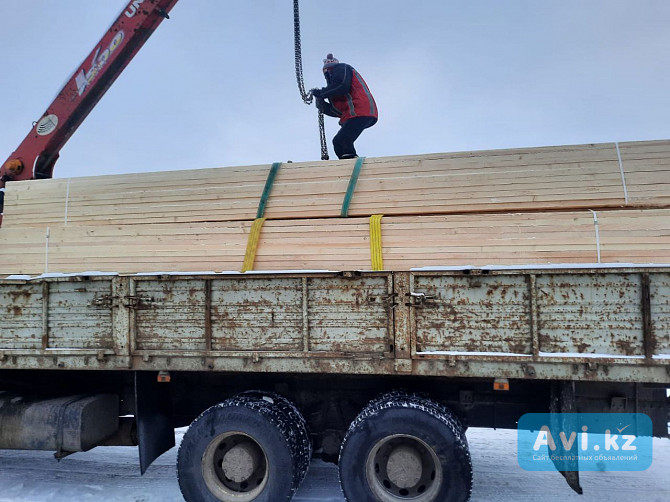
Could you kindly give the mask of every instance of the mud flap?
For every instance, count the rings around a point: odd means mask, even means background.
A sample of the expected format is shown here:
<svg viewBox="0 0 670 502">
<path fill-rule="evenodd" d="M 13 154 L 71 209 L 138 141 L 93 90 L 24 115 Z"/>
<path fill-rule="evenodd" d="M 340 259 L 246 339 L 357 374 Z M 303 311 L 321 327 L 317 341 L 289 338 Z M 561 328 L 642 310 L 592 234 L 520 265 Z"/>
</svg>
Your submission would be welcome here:
<svg viewBox="0 0 670 502">
<path fill-rule="evenodd" d="M 175 440 L 172 403 L 169 383 L 157 383 L 157 372 L 135 372 L 135 416 L 136 420 L 141 474 L 144 474 L 153 461 L 175 445 Z"/>
<path fill-rule="evenodd" d="M 575 427 L 567 423 L 567 418 L 562 414 L 569 413 L 576 413 L 574 381 L 559 381 L 557 382 L 552 382 L 551 389 L 550 410 L 551 414 L 551 430 L 575 430 Z M 557 469 L 564 477 L 571 488 L 578 494 L 584 493 L 579 482 L 578 447 L 577 441 L 573 442 L 571 449 L 566 450 L 561 440 L 556 442 L 556 455 L 552 457 L 552 461 Z"/>
</svg>

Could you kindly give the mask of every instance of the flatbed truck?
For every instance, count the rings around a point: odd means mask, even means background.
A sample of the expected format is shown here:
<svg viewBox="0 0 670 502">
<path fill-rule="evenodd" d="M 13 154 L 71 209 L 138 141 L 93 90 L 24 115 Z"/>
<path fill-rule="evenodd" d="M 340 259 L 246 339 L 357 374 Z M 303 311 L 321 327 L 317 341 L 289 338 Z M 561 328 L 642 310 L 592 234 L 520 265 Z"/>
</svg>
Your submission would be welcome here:
<svg viewBox="0 0 670 502">
<path fill-rule="evenodd" d="M 666 388 L 670 387 L 670 268 L 662 266 L 420 269 L 403 272 L 326 272 L 167 274 L 58 274 L 36 277 L 10 276 L 0 281 L 0 448 L 51 449 L 60 457 L 100 445 L 138 444 L 142 472 L 156 457 L 174 445 L 174 427 L 190 426 L 178 454 L 178 479 L 186 500 L 289 500 L 301 482 L 312 455 L 339 464 L 342 486 L 347 500 L 468 500 L 472 484 L 472 469 L 464 433 L 468 426 L 514 429 L 524 413 L 644 413 L 652 419 L 654 436 L 666 437 L 669 407 Z M 577 470 L 564 470 L 565 477 L 574 490 L 581 491 Z"/>
</svg>

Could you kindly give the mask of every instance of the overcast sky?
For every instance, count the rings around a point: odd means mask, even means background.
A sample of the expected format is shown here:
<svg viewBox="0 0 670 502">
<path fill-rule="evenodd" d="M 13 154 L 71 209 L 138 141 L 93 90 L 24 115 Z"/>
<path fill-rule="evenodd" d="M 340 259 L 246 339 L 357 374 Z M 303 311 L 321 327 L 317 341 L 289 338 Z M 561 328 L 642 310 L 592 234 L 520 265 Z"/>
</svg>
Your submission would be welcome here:
<svg viewBox="0 0 670 502">
<path fill-rule="evenodd" d="M 301 0 L 303 60 L 306 88 L 323 86 L 322 60 L 327 52 L 352 65 L 365 77 L 379 105 L 380 121 L 357 141 L 358 154 L 372 157 L 486 149 L 670 138 L 670 0 L 343 0 L 333 1 Z M 295 81 L 292 0 L 181 0 L 63 149 L 53 176 L 59 177 L 271 163 L 277 161 L 318 161 L 320 153 L 315 108 L 302 104 Z M 127 4 L 128 0 L 0 0 L 0 163 L 13 152 L 65 83 Z M 329 148 L 333 158 L 331 139 L 338 129 L 336 120 L 326 117 Z"/>
</svg>

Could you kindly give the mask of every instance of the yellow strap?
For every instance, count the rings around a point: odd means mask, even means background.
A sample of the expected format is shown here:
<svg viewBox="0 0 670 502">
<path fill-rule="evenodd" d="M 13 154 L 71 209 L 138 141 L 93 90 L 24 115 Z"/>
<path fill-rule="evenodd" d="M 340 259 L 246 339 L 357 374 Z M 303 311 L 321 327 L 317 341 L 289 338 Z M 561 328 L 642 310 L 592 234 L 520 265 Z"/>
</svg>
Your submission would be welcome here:
<svg viewBox="0 0 670 502">
<path fill-rule="evenodd" d="M 370 248 L 371 254 L 372 270 L 376 271 L 380 271 L 384 269 L 383 265 L 381 233 L 381 220 L 383 215 L 379 214 L 370 216 L 369 228 L 370 238 Z"/>
<path fill-rule="evenodd" d="M 251 229 L 248 240 L 242 271 L 243 273 L 253 269 L 260 233 L 264 222 L 266 218 L 256 218 L 253 223 Z"/>
</svg>

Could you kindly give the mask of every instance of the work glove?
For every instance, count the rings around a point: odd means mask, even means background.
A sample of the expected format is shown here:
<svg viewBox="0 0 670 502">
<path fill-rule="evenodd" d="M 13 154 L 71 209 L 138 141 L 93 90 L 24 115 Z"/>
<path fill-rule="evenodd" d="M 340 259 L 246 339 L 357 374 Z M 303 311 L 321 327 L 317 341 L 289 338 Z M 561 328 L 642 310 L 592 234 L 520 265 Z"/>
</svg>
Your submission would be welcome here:
<svg viewBox="0 0 670 502">
<path fill-rule="evenodd" d="M 325 104 L 326 106 L 325 100 L 319 97 L 316 97 L 315 101 L 316 107 L 319 111 L 323 113 L 324 112 Z"/>
<path fill-rule="evenodd" d="M 313 96 L 318 99 L 321 99 L 322 89 L 316 89 L 316 88 L 311 90 L 312 96 Z"/>
</svg>

